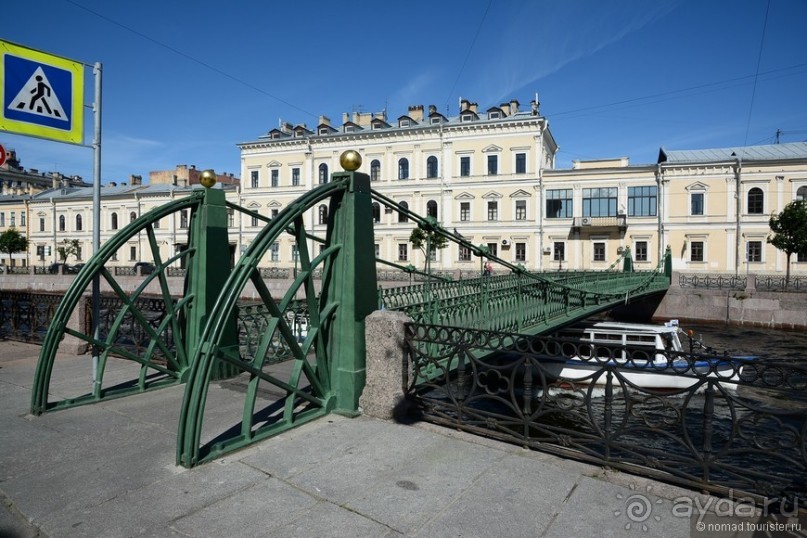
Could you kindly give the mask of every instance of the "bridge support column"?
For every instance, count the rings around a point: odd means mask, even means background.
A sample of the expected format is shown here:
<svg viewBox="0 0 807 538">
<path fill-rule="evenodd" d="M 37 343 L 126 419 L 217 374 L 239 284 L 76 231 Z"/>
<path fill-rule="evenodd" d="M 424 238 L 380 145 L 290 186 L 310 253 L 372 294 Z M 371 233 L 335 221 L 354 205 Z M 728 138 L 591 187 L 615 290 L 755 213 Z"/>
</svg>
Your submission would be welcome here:
<svg viewBox="0 0 807 538">
<path fill-rule="evenodd" d="M 186 356 L 192 357 L 195 349 L 200 344 L 203 331 L 217 299 L 222 291 L 231 271 L 228 235 L 228 220 L 225 194 L 223 190 L 207 188 L 205 193 L 205 197 L 196 213 L 192 217 L 189 247 L 195 249 L 191 255 L 185 283 L 186 294 L 192 294 L 194 298 L 184 323 Z M 236 324 L 235 317 L 231 316 L 226 322 L 227 326 L 219 346 L 222 350 L 231 347 L 237 351 Z M 212 379 L 223 379 L 236 374 L 238 370 L 218 360 L 213 369 Z"/>
<path fill-rule="evenodd" d="M 342 197 L 333 197 L 330 214 L 334 217 L 331 225 L 332 243 L 342 244 L 342 251 L 334 263 L 329 284 L 323 287 L 321 304 L 338 303 L 338 309 L 332 326 L 328 332 L 327 346 L 330 351 L 329 371 L 332 389 L 336 400 L 334 411 L 342 414 L 353 415 L 358 413 L 359 399 L 366 381 L 366 347 L 364 318 L 377 309 L 376 273 L 372 205 L 369 176 L 353 171 L 332 174 L 334 180 L 346 175 L 350 176 L 350 186 Z"/>
</svg>

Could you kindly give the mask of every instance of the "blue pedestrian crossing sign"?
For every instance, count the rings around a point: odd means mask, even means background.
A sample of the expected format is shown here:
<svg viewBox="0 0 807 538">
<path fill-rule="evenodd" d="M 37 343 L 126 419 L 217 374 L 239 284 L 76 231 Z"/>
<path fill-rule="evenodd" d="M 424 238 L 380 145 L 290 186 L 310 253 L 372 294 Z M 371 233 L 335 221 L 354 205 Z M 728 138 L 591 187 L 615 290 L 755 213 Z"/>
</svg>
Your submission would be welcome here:
<svg viewBox="0 0 807 538">
<path fill-rule="evenodd" d="M 0 130 L 76 144 L 83 144 L 83 119 L 84 67 L 82 63 L 0 40 L 0 85 L 2 110 L 0 114 Z"/>
</svg>

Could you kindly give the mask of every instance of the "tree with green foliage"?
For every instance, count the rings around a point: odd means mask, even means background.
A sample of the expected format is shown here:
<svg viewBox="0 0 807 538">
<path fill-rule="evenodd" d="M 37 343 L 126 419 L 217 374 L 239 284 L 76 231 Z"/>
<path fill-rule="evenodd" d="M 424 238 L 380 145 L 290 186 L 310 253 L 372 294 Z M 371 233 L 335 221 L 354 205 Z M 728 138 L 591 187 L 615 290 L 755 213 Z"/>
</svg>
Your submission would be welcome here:
<svg viewBox="0 0 807 538">
<path fill-rule="evenodd" d="M 14 253 L 27 251 L 29 242 L 27 238 L 22 235 L 19 231 L 12 227 L 0 234 L 0 251 L 8 256 L 10 265 L 11 261 L 11 257 Z"/>
<path fill-rule="evenodd" d="M 420 249 L 425 255 L 424 271 L 428 272 L 430 259 L 435 252 L 448 246 L 448 239 L 436 231 L 439 225 L 436 220 L 432 216 L 425 218 L 426 222 L 420 224 L 411 232 L 409 240 L 412 244 L 414 248 Z"/>
<path fill-rule="evenodd" d="M 787 257 L 786 270 L 786 283 L 789 283 L 790 269 L 790 258 L 793 253 L 802 253 L 807 254 L 807 200 L 796 200 L 787 204 L 782 212 L 777 215 L 771 216 L 769 223 L 773 236 L 767 237 L 767 242 L 771 244 L 778 249 L 786 253 Z"/>
<path fill-rule="evenodd" d="M 65 264 L 70 256 L 77 256 L 80 246 L 80 241 L 76 239 L 71 240 L 65 239 L 63 242 L 64 246 L 57 247 L 57 252 L 61 261 Z"/>
</svg>

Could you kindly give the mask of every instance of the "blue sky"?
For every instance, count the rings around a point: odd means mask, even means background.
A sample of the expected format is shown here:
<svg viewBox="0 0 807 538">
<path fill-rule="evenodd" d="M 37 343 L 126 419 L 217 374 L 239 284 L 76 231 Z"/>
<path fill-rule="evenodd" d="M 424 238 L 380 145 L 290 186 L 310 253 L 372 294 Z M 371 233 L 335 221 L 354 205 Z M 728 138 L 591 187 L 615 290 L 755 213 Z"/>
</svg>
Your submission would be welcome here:
<svg viewBox="0 0 807 538">
<path fill-rule="evenodd" d="M 570 167 L 572 160 L 629 156 L 633 164 L 655 163 L 659 148 L 689 149 L 772 143 L 779 128 L 781 142 L 807 141 L 807 0 L 564 0 L 310 1 L 306 3 L 233 0 L 228 2 L 152 0 L 121 2 L 105 0 L 39 0 L 3 0 L 4 14 L 14 13 L 17 22 L 3 24 L 2 39 L 88 63 L 103 63 L 102 181 L 126 181 L 129 176 L 186 164 L 240 174 L 238 143 L 255 139 L 278 125 L 278 120 L 315 126 L 320 113 L 340 124 L 343 111 L 387 112 L 391 119 L 406 113 L 409 104 L 436 105 L 441 112 L 456 115 L 460 97 L 479 103 L 481 110 L 517 98 L 525 108 L 538 92 L 541 108 L 560 147 L 557 167 Z M 24 167 L 78 175 L 92 182 L 91 149 L 0 132 L 0 144 L 16 150 Z M 92 116 L 87 114 L 86 144 L 92 141 Z M 92 101 L 92 77 L 87 75 L 87 104 Z"/>
</svg>

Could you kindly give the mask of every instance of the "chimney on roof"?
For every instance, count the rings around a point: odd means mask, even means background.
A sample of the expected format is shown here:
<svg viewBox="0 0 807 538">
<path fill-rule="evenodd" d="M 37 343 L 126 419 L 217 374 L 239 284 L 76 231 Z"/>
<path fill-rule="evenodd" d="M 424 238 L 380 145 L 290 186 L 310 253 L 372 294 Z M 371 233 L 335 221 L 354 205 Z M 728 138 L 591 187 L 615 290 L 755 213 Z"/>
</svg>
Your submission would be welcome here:
<svg viewBox="0 0 807 538">
<path fill-rule="evenodd" d="M 342 124 L 348 123 L 350 120 L 350 114 L 346 112 L 342 114 Z"/>
<path fill-rule="evenodd" d="M 329 117 L 323 115 L 319 115 L 318 125 L 326 125 L 330 126 L 331 125 L 331 121 Z"/>
<path fill-rule="evenodd" d="M 428 112 L 430 116 L 438 111 L 436 106 L 432 104 L 433 105 L 429 105 L 428 110 Z"/>
<path fill-rule="evenodd" d="M 142 176 L 140 175 L 136 175 L 132 174 L 131 176 L 130 174 L 130 184 L 133 186 L 138 186 L 142 185 Z"/>
<path fill-rule="evenodd" d="M 500 106 L 505 116 L 509 116 L 511 114 L 510 111 L 510 105 L 507 103 L 502 103 Z"/>
<path fill-rule="evenodd" d="M 478 104 L 476 103 L 470 103 L 469 108 L 472 112 L 477 113 L 478 111 Z"/>
<path fill-rule="evenodd" d="M 510 113 L 513 115 L 517 113 L 518 113 L 520 104 L 519 101 L 515 99 L 511 99 L 510 102 Z"/>
<path fill-rule="evenodd" d="M 56 189 L 57 188 L 59 187 L 61 180 L 61 174 L 58 172 L 53 172 L 52 175 L 52 188 Z"/>
<path fill-rule="evenodd" d="M 461 113 L 469 109 L 471 103 L 466 99 L 461 99 L 460 104 L 460 113 Z"/>
<path fill-rule="evenodd" d="M 413 105 L 408 107 L 408 116 L 413 120 L 417 122 L 423 122 L 423 105 Z"/>
<path fill-rule="evenodd" d="M 532 115 L 538 115 L 538 114 L 540 103 L 538 100 L 538 95 L 536 92 L 535 98 L 531 103 L 532 111 Z"/>
</svg>

